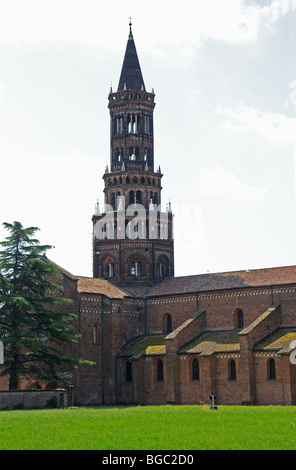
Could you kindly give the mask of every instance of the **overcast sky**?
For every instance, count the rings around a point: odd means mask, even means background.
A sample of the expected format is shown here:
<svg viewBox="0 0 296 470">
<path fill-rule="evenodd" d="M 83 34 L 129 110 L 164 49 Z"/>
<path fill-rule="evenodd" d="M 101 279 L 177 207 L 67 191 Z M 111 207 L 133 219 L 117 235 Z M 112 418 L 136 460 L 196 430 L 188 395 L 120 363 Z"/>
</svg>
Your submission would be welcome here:
<svg viewBox="0 0 296 470">
<path fill-rule="evenodd" d="M 128 36 L 128 16 L 132 16 L 134 37 L 147 91 L 154 89 L 157 98 L 154 115 L 155 163 L 164 172 L 162 201 L 164 206 L 170 199 L 175 217 L 175 275 L 181 275 L 289 265 L 296 264 L 296 196 L 295 186 L 296 94 L 296 0 L 184 0 L 180 2 L 150 0 L 149 2 L 109 0 L 0 0 L 0 150 L 1 172 L 0 197 L 0 223 L 18 220 L 25 226 L 38 226 L 40 242 L 56 246 L 47 254 L 51 259 L 74 274 L 92 276 L 91 244 L 92 228 L 91 219 L 97 198 L 103 203 L 103 173 L 110 157 L 108 96 L 111 84 L 116 91 Z M 0 239 L 4 239 L 6 232 L 0 227 Z"/>
</svg>

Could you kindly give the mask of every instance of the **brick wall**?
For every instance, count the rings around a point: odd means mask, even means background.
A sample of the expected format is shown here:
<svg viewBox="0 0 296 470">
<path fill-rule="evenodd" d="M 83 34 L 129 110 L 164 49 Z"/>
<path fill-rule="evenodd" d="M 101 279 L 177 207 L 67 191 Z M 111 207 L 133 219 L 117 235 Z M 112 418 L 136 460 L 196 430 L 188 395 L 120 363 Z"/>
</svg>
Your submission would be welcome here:
<svg viewBox="0 0 296 470">
<path fill-rule="evenodd" d="M 284 401 L 283 386 L 282 364 L 281 358 L 274 357 L 275 362 L 276 376 L 276 380 L 270 380 L 268 377 L 268 360 L 271 358 L 267 356 L 265 357 L 256 357 L 255 360 L 256 388 L 256 405 L 269 405 L 290 404 Z"/>
<path fill-rule="evenodd" d="M 271 300 L 269 288 L 260 289 L 256 288 L 253 289 L 240 289 L 228 291 L 202 293 L 198 294 L 198 308 L 207 311 L 207 329 L 227 329 L 238 328 L 235 324 L 235 312 L 239 309 L 243 310 L 244 324 L 244 328 L 250 324 L 260 315 L 269 308 Z"/>
<path fill-rule="evenodd" d="M 242 387 L 240 362 L 239 357 L 228 356 L 230 357 L 225 357 L 216 359 L 217 363 L 216 368 L 216 386 L 217 404 L 234 405 L 242 405 Z M 229 371 L 230 361 L 235 361 L 236 369 L 236 379 L 231 381 Z"/>
<path fill-rule="evenodd" d="M 196 294 L 183 296 L 185 295 L 153 298 L 148 299 L 147 304 L 147 334 L 160 334 L 164 333 L 164 317 L 169 313 L 172 317 L 172 329 L 175 330 L 189 318 L 193 316 L 197 311 Z"/>
<path fill-rule="evenodd" d="M 198 355 L 179 355 L 180 367 L 180 404 L 201 404 L 205 402 L 204 397 L 203 365 L 203 360 L 198 357 Z M 192 365 L 192 361 L 196 358 L 199 362 L 199 380 L 192 380 L 191 371 Z"/>
<path fill-rule="evenodd" d="M 166 337 L 166 369 L 167 391 L 167 402 L 179 403 L 180 399 L 180 358 L 178 354 L 179 347 L 196 336 L 205 329 L 206 321 L 206 316 L 204 311 L 199 311 L 194 316 L 188 319 L 181 325 Z"/>
<path fill-rule="evenodd" d="M 26 409 L 33 408 L 45 408 L 48 401 L 54 397 L 58 398 L 57 399 L 57 403 L 58 407 L 64 407 L 68 406 L 67 391 L 63 389 L 58 390 L 50 390 L 28 391 L 0 391 L 0 409 L 6 408 L 11 409 L 22 406 Z"/>
<path fill-rule="evenodd" d="M 145 397 L 145 404 L 150 405 L 158 405 L 167 403 L 166 388 L 166 361 L 165 356 L 154 356 L 156 357 L 149 356 L 145 356 L 145 381 L 142 386 L 146 390 L 143 390 Z M 164 368 L 163 370 L 164 374 L 163 373 L 164 378 L 163 381 L 157 381 L 157 364 L 158 360 L 162 360 Z"/>
<path fill-rule="evenodd" d="M 273 300 L 275 304 L 280 303 L 282 312 L 281 315 L 281 326 L 296 326 L 296 287 L 292 285 L 290 286 L 274 286 L 272 290 L 273 290 Z"/>
</svg>

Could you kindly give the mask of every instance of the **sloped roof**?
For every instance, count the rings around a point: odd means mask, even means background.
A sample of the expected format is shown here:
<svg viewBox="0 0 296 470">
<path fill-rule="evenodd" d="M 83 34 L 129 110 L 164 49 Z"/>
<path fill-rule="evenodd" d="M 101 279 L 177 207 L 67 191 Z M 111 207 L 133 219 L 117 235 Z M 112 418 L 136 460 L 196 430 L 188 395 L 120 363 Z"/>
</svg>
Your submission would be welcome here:
<svg viewBox="0 0 296 470">
<path fill-rule="evenodd" d="M 132 358 L 136 359 L 144 355 L 156 355 L 165 354 L 166 352 L 165 339 L 165 335 L 154 335 L 143 337 L 136 341 L 134 341 L 126 345 L 121 351 L 120 356 L 128 356 Z"/>
<path fill-rule="evenodd" d="M 296 266 L 289 266 L 285 267 L 279 267 L 227 272 L 211 273 L 178 277 L 170 278 L 166 278 L 149 290 L 147 297 L 178 294 L 194 292 L 201 292 L 241 288 L 277 285 L 296 284 Z"/>
<path fill-rule="evenodd" d="M 224 331 L 206 332 L 202 333 L 186 344 L 180 348 L 179 353 L 198 354 L 202 356 L 208 356 L 215 353 L 230 352 L 239 352 L 240 350 L 239 332 L 235 331 Z"/>
<path fill-rule="evenodd" d="M 77 277 L 53 261 L 45 257 L 44 260 L 44 261 L 54 265 L 60 272 L 61 273 L 74 281 L 78 278 Z"/>
<path fill-rule="evenodd" d="M 123 63 L 119 83 L 117 91 L 122 91 L 126 87 L 127 90 L 141 91 L 142 87 L 145 91 L 145 87 L 140 65 L 133 36 L 130 31 L 130 33 L 127 44 Z"/>
<path fill-rule="evenodd" d="M 68 271 L 63 268 L 50 260 L 47 261 L 56 266 L 62 274 L 68 277 L 77 282 L 77 293 L 85 293 L 102 294 L 107 296 L 111 298 L 118 298 L 131 297 L 132 294 L 116 286 L 112 283 L 104 279 L 95 278 L 82 276 L 77 276 L 72 274 Z"/>
<path fill-rule="evenodd" d="M 146 293 L 151 287 L 152 286 L 142 285 L 134 285 L 136 286 L 129 285 L 125 285 L 124 287 L 124 291 L 128 294 L 133 297 L 142 298 L 144 297 Z"/>
<path fill-rule="evenodd" d="M 106 280 L 97 278 L 83 277 L 77 277 L 77 289 L 79 293 L 90 293 L 103 294 L 111 298 L 121 298 L 128 297 L 127 293 Z"/>
<path fill-rule="evenodd" d="M 291 342 L 296 340 L 296 327 L 292 328 L 280 328 L 275 331 L 257 343 L 254 348 L 255 351 L 276 351 L 281 354 L 288 354 L 293 348 L 290 347 Z"/>
</svg>

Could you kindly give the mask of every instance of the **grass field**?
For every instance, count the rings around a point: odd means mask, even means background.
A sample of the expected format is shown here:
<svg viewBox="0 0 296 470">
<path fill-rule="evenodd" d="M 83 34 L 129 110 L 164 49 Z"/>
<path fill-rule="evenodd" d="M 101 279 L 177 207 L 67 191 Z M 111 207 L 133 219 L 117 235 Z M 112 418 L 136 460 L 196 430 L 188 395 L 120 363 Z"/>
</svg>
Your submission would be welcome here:
<svg viewBox="0 0 296 470">
<path fill-rule="evenodd" d="M 217 410 L 210 410 L 208 406 L 169 406 L 125 407 L 71 408 L 66 409 L 0 411 L 0 450 L 116 450 L 286 450 L 296 450 L 296 407 L 255 407 L 219 406 Z"/>
</svg>

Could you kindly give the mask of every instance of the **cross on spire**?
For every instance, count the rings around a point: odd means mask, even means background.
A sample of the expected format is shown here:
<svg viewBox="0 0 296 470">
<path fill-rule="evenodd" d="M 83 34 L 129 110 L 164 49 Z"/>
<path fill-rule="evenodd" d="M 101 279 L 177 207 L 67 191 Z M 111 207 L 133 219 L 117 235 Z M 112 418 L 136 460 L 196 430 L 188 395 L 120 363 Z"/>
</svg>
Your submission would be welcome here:
<svg viewBox="0 0 296 470">
<path fill-rule="evenodd" d="M 129 22 L 130 20 L 129 25 L 130 29 L 129 36 L 131 38 L 133 38 L 132 31 L 132 18 L 130 14 L 129 18 Z"/>
</svg>

